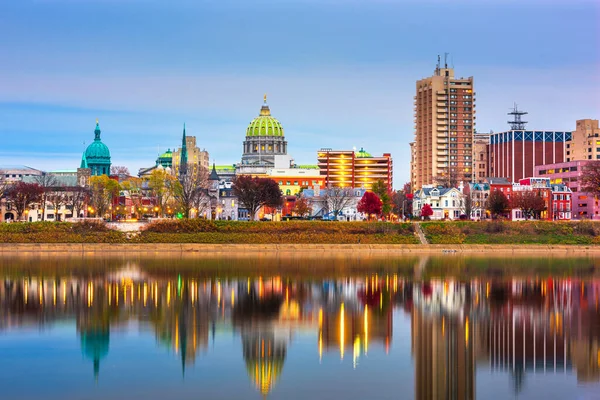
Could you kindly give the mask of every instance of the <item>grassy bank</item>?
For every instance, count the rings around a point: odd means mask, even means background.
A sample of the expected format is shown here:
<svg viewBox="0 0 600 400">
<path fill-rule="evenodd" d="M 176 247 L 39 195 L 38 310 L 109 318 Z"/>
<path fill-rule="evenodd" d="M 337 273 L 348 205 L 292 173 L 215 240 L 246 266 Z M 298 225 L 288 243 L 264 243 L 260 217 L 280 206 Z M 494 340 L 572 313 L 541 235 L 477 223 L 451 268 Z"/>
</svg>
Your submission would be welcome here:
<svg viewBox="0 0 600 400">
<path fill-rule="evenodd" d="M 600 244 L 600 222 L 583 221 L 571 222 L 523 221 L 497 221 L 481 222 L 457 221 L 455 222 L 427 222 L 422 224 L 423 230 L 430 244 L 553 244 L 576 245 L 587 245 Z"/>
<path fill-rule="evenodd" d="M 195 243 L 218 244 L 228 243 L 249 244 L 282 244 L 291 243 L 296 244 L 311 243 L 334 244 L 417 244 L 418 240 L 413 232 L 413 225 L 407 224 L 365 223 L 366 222 L 343 223 L 312 221 L 294 221 L 275 223 L 263 222 L 213 221 L 199 220 L 166 220 L 148 224 L 143 231 L 136 235 L 111 230 L 99 223 L 53 223 L 49 222 L 35 223 L 0 224 L 0 243 Z"/>
</svg>

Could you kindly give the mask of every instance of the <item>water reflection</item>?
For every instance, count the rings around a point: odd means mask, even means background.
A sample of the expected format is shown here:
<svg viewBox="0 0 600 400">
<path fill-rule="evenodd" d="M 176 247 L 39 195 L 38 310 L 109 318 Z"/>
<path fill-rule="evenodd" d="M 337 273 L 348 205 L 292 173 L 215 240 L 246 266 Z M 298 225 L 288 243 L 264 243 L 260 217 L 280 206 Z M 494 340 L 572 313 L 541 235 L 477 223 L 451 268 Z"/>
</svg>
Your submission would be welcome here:
<svg viewBox="0 0 600 400">
<path fill-rule="evenodd" d="M 316 332 L 316 342 L 311 345 L 320 360 L 327 355 L 337 355 L 341 361 L 351 360 L 353 368 L 360 368 L 361 359 L 373 351 L 389 353 L 393 344 L 393 327 L 398 315 L 406 315 L 410 321 L 410 348 L 414 365 L 414 390 L 416 399 L 471 399 L 476 397 L 476 372 L 479 367 L 510 374 L 514 391 L 519 393 L 529 374 L 575 374 L 578 382 L 600 382 L 600 279 L 592 273 L 557 277 L 547 276 L 513 277 L 495 272 L 466 278 L 430 272 L 439 267 L 440 260 L 417 259 L 412 272 L 378 271 L 306 278 L 278 273 L 230 276 L 189 271 L 174 273 L 145 268 L 142 263 L 126 262 L 119 268 L 91 274 L 69 269 L 46 271 L 42 269 L 17 273 L 7 270 L 0 288 L 0 331 L 11 331 L 30 326 L 46 328 L 59 321 L 75 320 L 82 352 L 89 361 L 96 380 L 101 375 L 102 363 L 110 353 L 111 331 L 135 324 L 149 327 L 159 345 L 168 349 L 181 361 L 181 374 L 207 352 L 218 331 L 234 331 L 240 339 L 243 360 L 250 383 L 263 395 L 269 394 L 285 373 L 286 358 L 298 332 Z"/>
</svg>

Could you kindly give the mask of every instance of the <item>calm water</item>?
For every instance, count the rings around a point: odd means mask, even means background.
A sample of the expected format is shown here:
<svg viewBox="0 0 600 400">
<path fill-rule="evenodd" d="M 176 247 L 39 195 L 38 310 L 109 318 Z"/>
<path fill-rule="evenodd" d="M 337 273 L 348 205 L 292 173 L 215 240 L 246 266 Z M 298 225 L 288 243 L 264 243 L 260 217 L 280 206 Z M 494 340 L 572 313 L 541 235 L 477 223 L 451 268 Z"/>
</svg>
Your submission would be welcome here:
<svg viewBox="0 0 600 400">
<path fill-rule="evenodd" d="M 368 258 L 342 255 L 286 256 L 275 257 L 251 255 L 203 260 L 194 256 L 169 258 L 25 257 L 0 259 L 0 381 L 1 399 L 363 399 L 600 399 L 600 259 L 490 259 L 449 256 L 437 258 Z"/>
</svg>

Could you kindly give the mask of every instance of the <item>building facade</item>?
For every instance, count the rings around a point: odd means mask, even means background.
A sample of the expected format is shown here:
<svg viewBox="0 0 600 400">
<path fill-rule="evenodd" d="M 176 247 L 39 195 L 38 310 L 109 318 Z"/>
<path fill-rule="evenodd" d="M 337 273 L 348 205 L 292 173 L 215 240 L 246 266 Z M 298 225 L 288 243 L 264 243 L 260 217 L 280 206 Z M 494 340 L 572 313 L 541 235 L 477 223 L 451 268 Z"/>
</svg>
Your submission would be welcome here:
<svg viewBox="0 0 600 400">
<path fill-rule="evenodd" d="M 416 190 L 413 201 L 413 211 L 416 216 L 421 216 L 421 210 L 426 203 L 431 206 L 434 214 L 429 217 L 434 220 L 450 219 L 451 220 L 459 219 L 462 214 L 464 214 L 463 195 L 459 189 L 455 188 L 427 187 Z"/>
<path fill-rule="evenodd" d="M 209 170 L 209 153 L 204 149 L 200 149 L 197 145 L 196 136 L 186 136 L 186 129 L 184 124 L 182 140 L 182 146 L 174 151 L 173 150 L 171 160 L 172 164 L 171 168 L 176 177 L 183 173 L 193 173 L 195 174 L 202 170 L 207 171 Z"/>
<path fill-rule="evenodd" d="M 473 146 L 473 182 L 483 183 L 486 177 L 489 177 L 489 170 L 488 149 L 490 134 L 475 133 L 474 137 Z"/>
<path fill-rule="evenodd" d="M 372 184 L 379 180 L 383 180 L 389 191 L 391 191 L 393 182 L 392 167 L 393 167 L 392 158 L 390 153 L 385 153 L 380 157 L 375 157 L 361 148 L 359 152 L 352 150 L 343 150 L 321 149 L 318 153 L 318 166 L 320 171 L 320 175 L 325 179 L 325 186 L 357 188 L 363 188 L 370 190 Z"/>
<path fill-rule="evenodd" d="M 308 200 L 312 209 L 311 216 L 320 217 L 324 219 L 343 221 L 362 221 L 366 219 L 366 216 L 357 210 L 358 204 L 367 190 L 364 188 L 346 188 L 342 194 L 346 200 L 335 199 L 341 192 L 338 190 L 330 188 L 321 189 L 318 187 L 303 190 L 302 196 Z M 338 215 L 334 215 L 335 202 L 341 206 Z"/>
<path fill-rule="evenodd" d="M 565 153 L 564 160 L 568 162 L 570 161 L 583 160 L 600 160 L 600 129 L 598 120 L 590 119 L 576 120 L 576 130 L 572 132 L 571 140 L 567 141 L 564 149 Z"/>
<path fill-rule="evenodd" d="M 565 143 L 571 140 L 571 132 L 511 130 L 508 131 L 490 134 L 490 142 L 488 151 L 489 157 L 489 176 L 506 178 L 512 182 L 517 182 L 521 179 L 534 175 L 536 166 L 563 162 L 564 156 Z"/>
<path fill-rule="evenodd" d="M 471 182 L 473 175 L 473 138 L 475 126 L 475 97 L 473 77 L 465 78 L 457 78 L 454 74 L 454 69 L 448 68 L 447 63 L 442 69 L 439 60 L 433 76 L 416 81 L 416 94 L 414 98 L 415 121 L 414 160 L 411 164 L 412 187 L 418 189 L 426 185 L 446 183 L 451 180 L 456 181 Z"/>
<path fill-rule="evenodd" d="M 284 196 L 290 196 L 297 195 L 302 188 L 314 188 L 315 184 L 321 188 L 325 188 L 325 177 L 321 176 L 319 169 L 294 168 L 282 169 L 273 168 L 268 171 L 267 176 L 277 182 Z"/>
<path fill-rule="evenodd" d="M 535 167 L 535 176 L 549 178 L 551 186 L 560 184 L 568 186 L 572 192 L 572 219 L 600 219 L 600 207 L 597 196 L 592 193 L 583 192 L 580 185 L 580 178 L 586 165 L 595 161 L 591 160 L 580 160 L 539 166 Z"/>
</svg>

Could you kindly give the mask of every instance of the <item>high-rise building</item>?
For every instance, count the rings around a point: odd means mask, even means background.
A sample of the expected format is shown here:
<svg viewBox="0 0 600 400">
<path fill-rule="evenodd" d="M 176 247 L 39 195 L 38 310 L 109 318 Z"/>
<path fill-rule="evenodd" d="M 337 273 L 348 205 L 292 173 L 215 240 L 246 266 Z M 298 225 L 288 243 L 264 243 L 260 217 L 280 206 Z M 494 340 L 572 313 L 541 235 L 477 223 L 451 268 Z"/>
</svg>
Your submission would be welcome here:
<svg viewBox="0 0 600 400">
<path fill-rule="evenodd" d="M 392 158 L 390 153 L 385 153 L 380 157 L 374 157 L 362 148 L 359 152 L 352 150 L 343 150 L 321 149 L 318 153 L 318 164 L 321 176 L 325 176 L 325 186 L 357 188 L 361 188 L 370 189 L 373 183 L 379 180 L 383 180 L 391 192 L 392 188 Z"/>
<path fill-rule="evenodd" d="M 473 174 L 472 158 L 473 154 L 473 138 L 475 123 L 475 95 L 473 81 L 473 77 L 465 78 L 455 78 L 454 69 L 448 67 L 446 62 L 442 68 L 438 56 L 438 62 L 433 76 L 416 81 L 415 110 L 415 134 L 414 149 L 415 159 L 411 166 L 412 170 L 411 175 L 413 189 L 420 189 L 423 185 L 434 184 L 457 184 L 457 182 L 471 182 Z"/>
<path fill-rule="evenodd" d="M 565 144 L 565 161 L 592 160 L 600 160 L 600 134 L 599 121 L 592 119 L 576 120 L 576 130 L 572 132 L 571 140 Z"/>
</svg>

